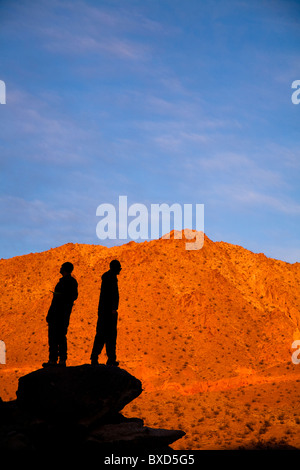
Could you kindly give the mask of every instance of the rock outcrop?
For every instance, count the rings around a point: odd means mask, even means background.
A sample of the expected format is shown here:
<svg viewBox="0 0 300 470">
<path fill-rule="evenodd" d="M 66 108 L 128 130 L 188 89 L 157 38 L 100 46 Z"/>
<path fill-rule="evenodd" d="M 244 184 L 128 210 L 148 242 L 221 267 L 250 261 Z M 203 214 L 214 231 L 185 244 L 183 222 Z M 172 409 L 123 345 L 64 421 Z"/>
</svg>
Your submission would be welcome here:
<svg viewBox="0 0 300 470">
<path fill-rule="evenodd" d="M 9 402 L 0 401 L 0 450 L 58 451 L 69 451 L 94 450 L 98 452 L 121 451 L 141 452 L 171 450 L 168 446 L 173 442 L 182 437 L 185 433 L 179 430 L 152 429 L 144 425 L 143 420 L 136 418 L 125 418 L 120 412 L 126 405 L 142 393 L 142 384 L 138 379 L 122 369 L 105 365 L 93 366 L 85 364 L 80 366 L 62 368 L 57 366 L 35 371 L 20 378 L 16 400 Z"/>
</svg>

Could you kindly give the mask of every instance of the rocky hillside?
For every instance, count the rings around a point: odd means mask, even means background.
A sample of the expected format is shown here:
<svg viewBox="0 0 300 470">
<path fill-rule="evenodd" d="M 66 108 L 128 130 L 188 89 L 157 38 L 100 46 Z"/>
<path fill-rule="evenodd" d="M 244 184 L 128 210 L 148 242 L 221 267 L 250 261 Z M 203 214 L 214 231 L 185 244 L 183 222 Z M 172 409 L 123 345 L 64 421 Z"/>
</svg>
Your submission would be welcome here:
<svg viewBox="0 0 300 470">
<path fill-rule="evenodd" d="M 206 237 L 202 250 L 186 251 L 184 238 L 175 239 L 171 238 L 141 243 L 131 242 L 120 247 L 108 248 L 98 245 L 69 244 L 41 253 L 37 253 L 0 261 L 0 339 L 6 342 L 6 365 L 0 365 L 0 395 L 4 400 L 15 397 L 18 377 L 26 371 L 37 369 L 48 356 L 46 313 L 52 298 L 51 292 L 59 278 L 59 269 L 63 262 L 70 261 L 75 265 L 74 274 L 79 284 L 79 296 L 72 313 L 68 335 L 68 365 L 76 365 L 89 362 L 97 319 L 97 310 L 102 273 L 108 269 L 110 261 L 115 258 L 120 260 L 123 268 L 119 278 L 120 302 L 117 350 L 120 366 L 142 380 L 144 389 L 149 392 L 164 391 L 186 395 L 209 391 L 228 390 L 253 384 L 269 383 L 274 376 L 288 375 L 295 379 L 300 372 L 291 362 L 292 342 L 300 337 L 299 329 L 300 309 L 300 263 L 291 264 L 268 258 L 263 254 L 255 254 L 241 247 L 222 242 L 214 242 Z"/>
</svg>

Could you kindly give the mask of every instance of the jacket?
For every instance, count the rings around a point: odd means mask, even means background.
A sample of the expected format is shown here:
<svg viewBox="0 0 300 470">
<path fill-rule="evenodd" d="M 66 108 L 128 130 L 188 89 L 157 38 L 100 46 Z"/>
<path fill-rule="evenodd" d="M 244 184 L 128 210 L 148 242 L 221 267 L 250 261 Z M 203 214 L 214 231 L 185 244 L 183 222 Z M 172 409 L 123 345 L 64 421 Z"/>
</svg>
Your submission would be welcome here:
<svg viewBox="0 0 300 470">
<path fill-rule="evenodd" d="M 98 314 L 109 314 L 114 310 L 118 310 L 119 301 L 119 297 L 118 282 L 117 275 L 110 270 L 102 274 L 102 279 L 100 295 L 98 309 Z"/>
<path fill-rule="evenodd" d="M 69 322 L 69 319 L 73 305 L 74 301 L 78 298 L 78 284 L 75 278 L 69 274 L 61 277 L 59 281 L 55 287 L 51 304 L 49 309 L 48 314 L 46 319 L 48 323 L 52 321 L 65 321 Z"/>
</svg>

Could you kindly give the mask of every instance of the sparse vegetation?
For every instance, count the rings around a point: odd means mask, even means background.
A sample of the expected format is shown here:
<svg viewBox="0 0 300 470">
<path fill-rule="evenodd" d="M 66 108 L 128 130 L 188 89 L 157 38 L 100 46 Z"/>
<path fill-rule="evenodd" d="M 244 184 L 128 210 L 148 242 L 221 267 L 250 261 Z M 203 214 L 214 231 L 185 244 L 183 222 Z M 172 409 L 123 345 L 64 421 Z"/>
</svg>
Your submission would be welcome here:
<svg viewBox="0 0 300 470">
<path fill-rule="evenodd" d="M 183 449 L 232 448 L 283 444 L 299 445 L 299 386 L 296 367 L 291 363 L 289 347 L 296 329 L 298 312 L 300 303 L 300 275 L 299 268 L 255 255 L 240 247 L 208 241 L 199 252 L 187 252 L 181 242 L 170 240 L 166 243 L 158 241 L 116 248 L 115 254 L 122 257 L 123 270 L 119 279 L 120 297 L 118 343 L 118 354 L 122 367 L 141 379 L 145 390 L 126 410 L 129 415 L 142 417 L 149 426 L 182 428 L 187 435 L 177 445 Z M 73 260 L 79 283 L 79 297 L 72 313 L 68 335 L 70 365 L 88 362 L 96 325 L 100 277 L 107 267 L 108 252 L 100 247 L 83 246 L 70 244 L 47 252 L 17 259 L 0 261 L 2 281 L 0 287 L 1 334 L 5 336 L 11 373 L 0 369 L 0 397 L 13 400 L 19 377 L 25 368 L 38 368 L 47 355 L 47 327 L 45 318 L 51 297 L 50 291 L 56 283 L 60 263 L 67 257 Z M 41 273 L 40 265 L 47 258 L 47 273 Z M 19 298 L 21 290 L 28 295 Z M 226 245 L 226 259 L 222 256 Z"/>
</svg>

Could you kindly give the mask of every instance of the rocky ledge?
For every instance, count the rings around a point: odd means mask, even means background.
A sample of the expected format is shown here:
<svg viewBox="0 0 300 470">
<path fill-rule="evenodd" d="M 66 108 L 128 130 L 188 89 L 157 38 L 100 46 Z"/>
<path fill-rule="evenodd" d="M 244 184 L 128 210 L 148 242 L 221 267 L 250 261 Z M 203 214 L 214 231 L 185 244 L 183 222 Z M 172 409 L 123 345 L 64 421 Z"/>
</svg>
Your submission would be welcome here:
<svg viewBox="0 0 300 470">
<path fill-rule="evenodd" d="M 71 451 L 92 450 L 100 452 L 155 452 L 171 451 L 169 445 L 185 435 L 184 431 L 176 430 L 155 429 L 144 426 L 143 420 L 138 418 L 126 418 L 120 412 L 124 407 L 142 393 L 142 385 L 139 380 L 124 370 L 117 367 L 101 365 L 97 366 L 85 365 L 64 368 L 58 367 L 37 370 L 20 378 L 16 400 L 8 402 L 0 401 L 0 450 L 52 451 L 53 449 L 64 452 Z"/>
</svg>

